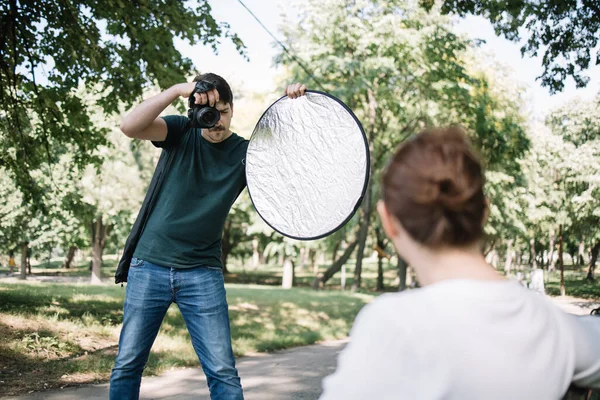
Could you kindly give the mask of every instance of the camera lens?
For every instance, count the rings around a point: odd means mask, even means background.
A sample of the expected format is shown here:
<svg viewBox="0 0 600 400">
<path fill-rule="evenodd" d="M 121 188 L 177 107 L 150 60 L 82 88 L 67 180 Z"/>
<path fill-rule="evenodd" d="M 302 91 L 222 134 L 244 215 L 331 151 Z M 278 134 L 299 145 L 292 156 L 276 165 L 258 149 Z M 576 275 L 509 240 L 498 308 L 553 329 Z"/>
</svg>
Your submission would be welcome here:
<svg viewBox="0 0 600 400">
<path fill-rule="evenodd" d="M 216 115 L 212 110 L 204 113 L 201 117 L 203 123 L 205 124 L 209 124 L 213 121 L 214 121 Z"/>
<path fill-rule="evenodd" d="M 220 119 L 220 115 L 219 111 L 214 108 L 210 107 L 205 107 L 197 111 L 196 120 L 200 127 L 205 128 L 210 128 L 214 127 L 219 120 Z"/>
</svg>

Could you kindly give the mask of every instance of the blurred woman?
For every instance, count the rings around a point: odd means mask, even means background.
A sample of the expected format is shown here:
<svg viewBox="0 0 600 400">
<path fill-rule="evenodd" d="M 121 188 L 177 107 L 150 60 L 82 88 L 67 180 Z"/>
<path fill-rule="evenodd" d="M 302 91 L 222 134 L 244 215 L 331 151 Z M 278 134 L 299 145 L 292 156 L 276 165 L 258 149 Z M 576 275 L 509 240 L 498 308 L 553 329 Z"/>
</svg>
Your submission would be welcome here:
<svg viewBox="0 0 600 400">
<path fill-rule="evenodd" d="M 576 317 L 563 312 L 544 297 L 500 276 L 485 260 L 480 248 L 488 207 L 484 192 L 484 175 L 481 165 L 461 128 L 427 130 L 399 146 L 383 176 L 383 200 L 378 203 L 378 211 L 386 234 L 393 242 L 399 255 L 414 268 L 422 288 L 401 293 L 382 295 L 360 312 L 351 333 L 351 342 L 339 356 L 337 372 L 325 379 L 322 400 L 385 399 L 560 399 L 571 383 L 587 387 L 600 387 L 600 319 L 593 317 Z"/>
<path fill-rule="evenodd" d="M 14 257 L 14 253 L 12 250 L 9 254 L 9 259 L 8 264 L 9 268 L 9 272 L 11 275 L 16 268 L 16 263 Z"/>
</svg>

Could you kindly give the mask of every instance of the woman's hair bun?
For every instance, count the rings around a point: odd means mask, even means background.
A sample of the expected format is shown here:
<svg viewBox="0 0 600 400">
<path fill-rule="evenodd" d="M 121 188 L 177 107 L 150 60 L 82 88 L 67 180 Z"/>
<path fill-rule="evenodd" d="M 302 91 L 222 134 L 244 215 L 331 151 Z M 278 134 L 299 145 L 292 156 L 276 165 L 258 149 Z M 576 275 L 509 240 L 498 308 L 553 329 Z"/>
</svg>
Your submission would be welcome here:
<svg viewBox="0 0 600 400">
<path fill-rule="evenodd" d="M 486 203 L 483 191 L 484 177 L 480 161 L 473 151 L 464 131 L 458 127 L 428 129 L 401 145 L 397 150 L 384 174 L 383 181 L 383 196 L 387 207 L 414 239 L 422 243 L 433 247 L 446 245 L 461 246 L 476 242 L 483 234 L 483 221 L 486 208 Z"/>
</svg>

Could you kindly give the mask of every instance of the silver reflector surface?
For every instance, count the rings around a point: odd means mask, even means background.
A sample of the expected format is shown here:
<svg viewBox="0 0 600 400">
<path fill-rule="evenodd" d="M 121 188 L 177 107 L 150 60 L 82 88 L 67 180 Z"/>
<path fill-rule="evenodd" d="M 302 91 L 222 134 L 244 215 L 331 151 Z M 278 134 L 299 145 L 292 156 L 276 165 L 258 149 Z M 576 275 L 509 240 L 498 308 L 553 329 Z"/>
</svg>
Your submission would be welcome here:
<svg viewBox="0 0 600 400">
<path fill-rule="evenodd" d="M 257 123 L 250 140 L 246 158 L 246 174 L 249 193 L 256 210 L 266 223 L 285 236 L 303 240 L 317 239 L 333 233 L 347 222 L 358 208 L 366 190 L 369 167 L 369 153 L 365 134 L 358 120 L 346 105 L 339 100 L 325 93 L 308 91 L 305 96 L 294 99 L 284 96 L 270 106 Z"/>
</svg>

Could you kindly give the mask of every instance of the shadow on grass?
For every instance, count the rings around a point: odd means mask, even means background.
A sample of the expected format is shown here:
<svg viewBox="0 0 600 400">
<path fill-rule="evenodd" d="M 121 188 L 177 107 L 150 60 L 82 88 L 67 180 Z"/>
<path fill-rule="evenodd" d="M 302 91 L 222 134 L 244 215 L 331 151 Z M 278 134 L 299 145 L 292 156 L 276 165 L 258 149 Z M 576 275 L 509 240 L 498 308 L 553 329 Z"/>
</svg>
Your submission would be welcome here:
<svg viewBox="0 0 600 400">
<path fill-rule="evenodd" d="M 573 278 L 565 276 L 565 286 L 566 294 L 570 296 L 588 299 L 593 299 L 600 300 L 600 283 L 597 279 L 594 281 L 589 281 L 582 277 Z M 553 279 L 547 285 L 547 293 L 553 296 L 560 296 L 560 282 Z"/>
<path fill-rule="evenodd" d="M 20 284 L 12 284 L 0 287 L 0 312 L 27 315 L 37 315 L 60 319 L 89 319 L 103 325 L 117 325 L 122 323 L 123 313 L 123 304 L 125 292 L 123 288 L 109 288 L 98 286 L 78 286 L 55 284 L 34 285 Z"/>
<path fill-rule="evenodd" d="M 0 345 L 0 379 L 3 383 L 0 387 L 0 396 L 6 396 L 67 386 L 101 381 L 105 379 L 116 354 L 116 346 L 112 346 L 92 352 L 87 352 L 77 344 L 58 337 L 56 333 L 49 330 L 37 330 L 33 328 L 17 329 L 0 321 L 0 335 L 3 339 Z"/>
</svg>

